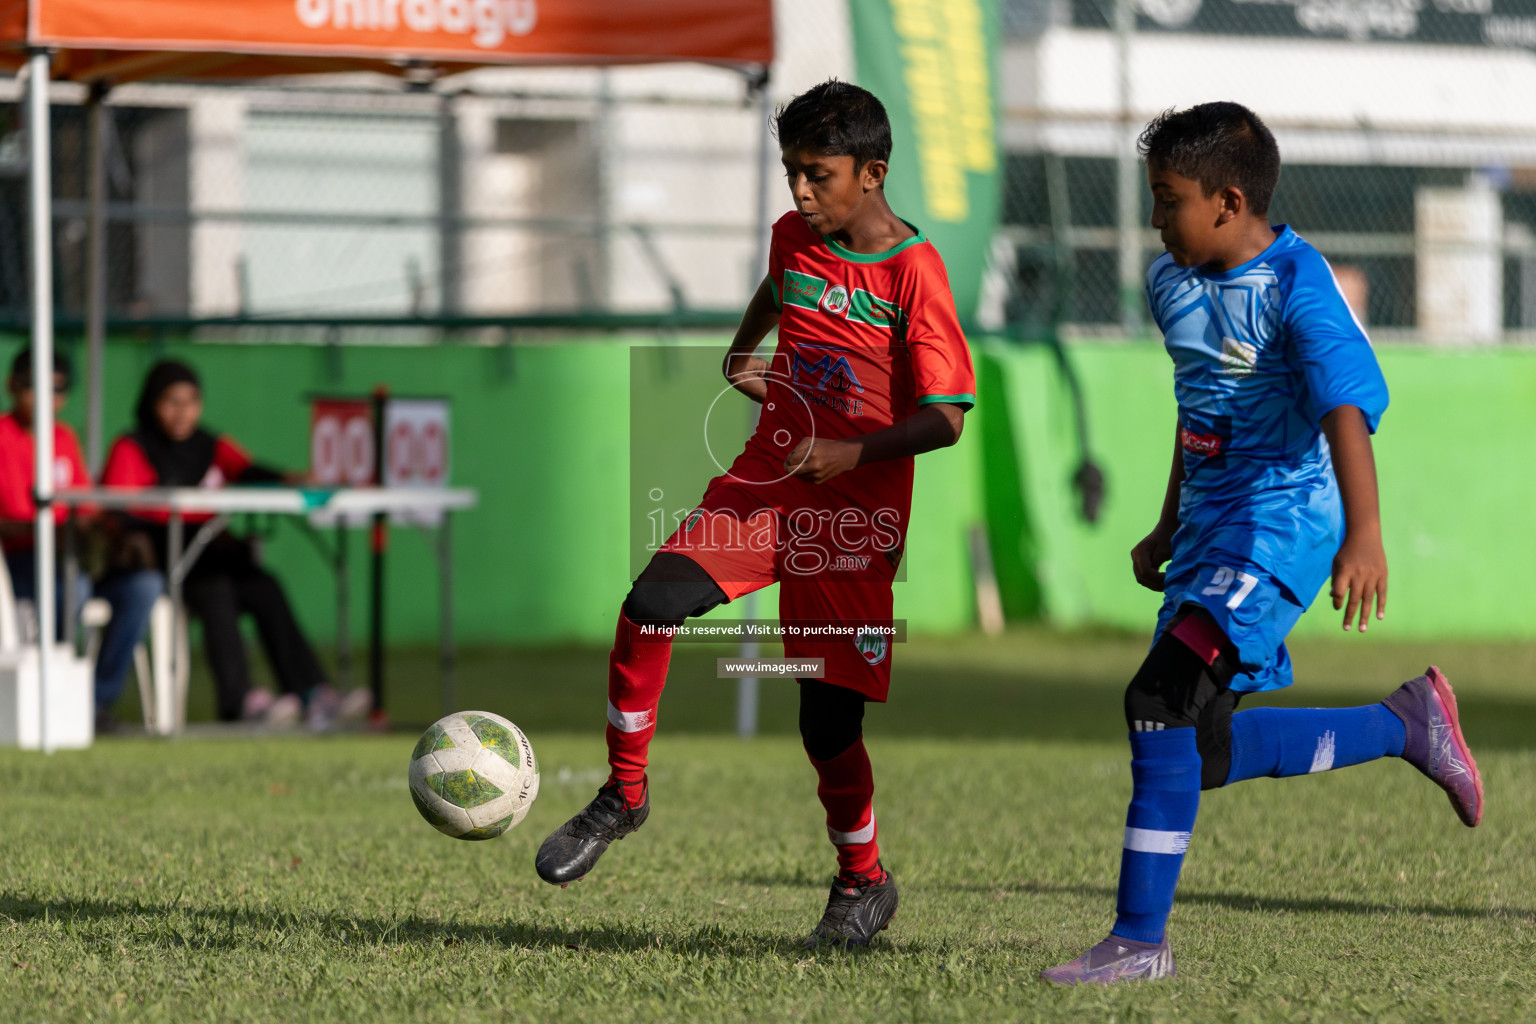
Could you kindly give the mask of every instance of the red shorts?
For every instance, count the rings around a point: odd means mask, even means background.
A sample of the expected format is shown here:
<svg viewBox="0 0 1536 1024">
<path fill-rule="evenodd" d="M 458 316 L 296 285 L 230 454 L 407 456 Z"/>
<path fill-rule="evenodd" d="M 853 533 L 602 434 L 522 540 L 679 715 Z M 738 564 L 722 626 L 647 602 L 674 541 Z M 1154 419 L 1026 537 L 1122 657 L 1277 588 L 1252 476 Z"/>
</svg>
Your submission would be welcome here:
<svg viewBox="0 0 1536 1024">
<path fill-rule="evenodd" d="M 891 658 L 893 601 L 891 586 L 900 560 L 903 523 L 892 515 L 878 516 L 846 501 L 840 494 L 793 478 L 766 484 L 746 483 L 729 475 L 713 478 L 698 506 L 660 550 L 684 555 L 701 565 L 731 601 L 776 582 L 780 583 L 779 619 L 785 629 L 800 629 L 800 635 L 785 634 L 783 641 L 787 658 L 824 658 L 825 682 L 855 690 L 870 700 L 884 702 L 888 696 Z"/>
</svg>

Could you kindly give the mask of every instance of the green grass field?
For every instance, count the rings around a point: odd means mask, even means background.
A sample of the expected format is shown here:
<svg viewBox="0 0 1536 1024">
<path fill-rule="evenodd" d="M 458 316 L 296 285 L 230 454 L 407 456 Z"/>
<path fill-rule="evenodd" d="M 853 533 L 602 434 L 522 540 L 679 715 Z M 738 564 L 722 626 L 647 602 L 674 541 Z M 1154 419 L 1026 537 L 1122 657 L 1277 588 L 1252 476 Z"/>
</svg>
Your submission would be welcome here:
<svg viewBox="0 0 1536 1024">
<path fill-rule="evenodd" d="M 746 743 L 723 734 L 732 720 L 731 685 L 712 680 L 715 650 L 679 647 L 653 753 L 654 812 L 644 831 L 614 848 L 590 878 L 562 892 L 535 878 L 532 855 L 544 835 L 588 799 L 603 776 L 603 651 L 471 652 L 461 665 L 460 704 L 506 713 L 528 730 L 543 763 L 543 793 L 523 826 L 495 842 L 462 844 L 437 834 L 418 818 L 404 787 L 413 735 L 104 741 L 88 752 L 0 756 L 0 1021 L 887 1021 L 1144 1021 L 1529 1020 L 1536 1017 L 1536 695 L 1530 687 L 1536 644 L 1421 648 L 1369 639 L 1299 645 L 1296 703 L 1359 703 L 1378 698 L 1434 658 L 1451 675 L 1487 784 L 1489 812 L 1478 830 L 1462 829 L 1441 792 L 1395 760 L 1300 780 L 1262 780 L 1206 795 L 1170 928 L 1182 977 L 1148 986 L 1096 991 L 1047 989 L 1035 975 L 1102 937 L 1112 918 L 1119 841 L 1130 782 L 1119 695 L 1142 650 L 1137 637 L 1020 632 L 1002 640 L 918 641 L 899 649 L 893 703 L 867 716 L 884 852 L 902 887 L 902 911 L 869 951 L 803 953 L 796 944 L 819 917 L 832 867 L 811 771 L 792 735 L 794 684 L 764 683 L 764 736 Z M 391 664 L 395 718 L 427 722 L 437 714 L 431 657 L 402 655 Z"/>
</svg>

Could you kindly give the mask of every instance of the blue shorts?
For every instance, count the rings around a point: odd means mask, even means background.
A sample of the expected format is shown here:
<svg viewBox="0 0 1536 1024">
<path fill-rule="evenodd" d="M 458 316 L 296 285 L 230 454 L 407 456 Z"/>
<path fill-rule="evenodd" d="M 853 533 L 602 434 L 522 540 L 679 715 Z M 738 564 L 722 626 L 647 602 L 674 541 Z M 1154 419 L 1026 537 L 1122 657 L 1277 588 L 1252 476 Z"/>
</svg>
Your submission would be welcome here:
<svg viewBox="0 0 1536 1024">
<path fill-rule="evenodd" d="M 1233 691 L 1246 692 L 1280 689 L 1292 684 L 1291 661 L 1283 640 L 1306 609 L 1279 581 L 1257 564 L 1213 550 L 1167 577 L 1155 635 L 1160 636 L 1180 607 L 1192 603 L 1205 607 L 1238 651 L 1240 669 L 1230 685 Z"/>
<path fill-rule="evenodd" d="M 1291 662 L 1283 641 L 1329 577 L 1343 532 L 1342 502 L 1331 471 L 1310 486 L 1266 489 L 1233 497 L 1206 496 L 1186 489 L 1181 495 L 1180 526 L 1171 541 L 1173 556 L 1168 566 L 1157 630 L 1158 637 L 1180 607 L 1191 602 L 1207 609 L 1239 653 L 1239 672 L 1230 685 L 1235 692 L 1252 692 L 1284 688 L 1292 683 Z"/>
</svg>

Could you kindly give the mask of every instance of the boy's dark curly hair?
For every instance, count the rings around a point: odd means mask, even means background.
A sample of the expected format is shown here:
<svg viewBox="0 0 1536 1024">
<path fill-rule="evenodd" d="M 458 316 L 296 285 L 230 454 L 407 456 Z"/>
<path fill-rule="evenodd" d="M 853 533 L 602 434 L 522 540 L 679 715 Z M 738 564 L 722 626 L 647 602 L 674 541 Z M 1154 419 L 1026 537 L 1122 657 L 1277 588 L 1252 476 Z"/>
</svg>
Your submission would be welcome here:
<svg viewBox="0 0 1536 1024">
<path fill-rule="evenodd" d="M 883 104 L 871 93 L 853 84 L 831 79 L 800 94 L 778 110 L 774 119 L 774 131 L 781 147 L 808 150 L 826 155 L 854 157 L 855 172 L 871 161 L 889 161 L 892 143 L 890 122 Z"/>
<path fill-rule="evenodd" d="M 1279 179 L 1281 162 L 1275 138 L 1260 118 L 1248 108 L 1235 102 L 1209 102 L 1180 111 L 1166 110 L 1148 124 L 1138 140 L 1138 149 L 1147 164 L 1199 182 L 1208 197 L 1224 186 L 1241 189 L 1254 215 L 1266 215 Z"/>
</svg>

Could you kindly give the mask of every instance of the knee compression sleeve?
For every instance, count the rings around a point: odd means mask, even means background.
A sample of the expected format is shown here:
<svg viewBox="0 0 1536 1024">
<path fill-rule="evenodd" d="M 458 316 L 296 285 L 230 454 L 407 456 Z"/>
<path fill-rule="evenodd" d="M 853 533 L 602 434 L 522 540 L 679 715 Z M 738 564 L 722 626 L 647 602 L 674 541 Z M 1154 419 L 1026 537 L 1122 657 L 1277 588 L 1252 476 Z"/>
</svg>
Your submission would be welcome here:
<svg viewBox="0 0 1536 1024">
<path fill-rule="evenodd" d="M 1209 660 L 1175 635 L 1178 618 L 1155 644 L 1125 692 L 1125 711 L 1128 727 L 1133 733 L 1182 728 L 1194 728 L 1197 749 L 1201 759 L 1201 789 L 1218 788 L 1226 783 L 1231 763 L 1231 717 L 1241 696 L 1228 688 L 1234 673 L 1230 654 L 1218 651 Z"/>
<path fill-rule="evenodd" d="M 845 751 L 861 738 L 866 699 L 856 691 L 813 679 L 800 680 L 799 728 L 807 754 L 815 761 L 829 761 Z"/>
<path fill-rule="evenodd" d="M 638 623 L 680 623 L 687 618 L 701 615 L 726 601 L 726 595 L 702 567 L 691 558 L 672 552 L 658 552 L 636 580 L 624 602 L 624 613 L 632 621 Z"/>
</svg>

